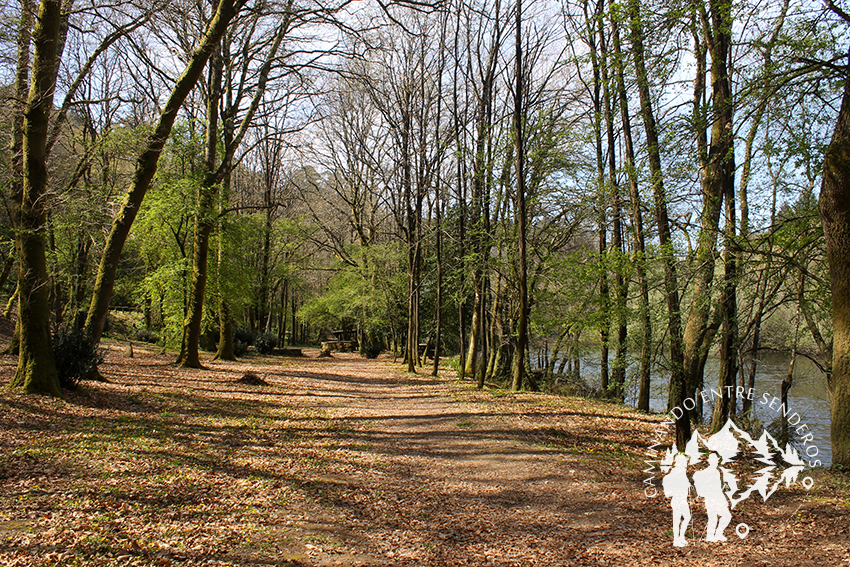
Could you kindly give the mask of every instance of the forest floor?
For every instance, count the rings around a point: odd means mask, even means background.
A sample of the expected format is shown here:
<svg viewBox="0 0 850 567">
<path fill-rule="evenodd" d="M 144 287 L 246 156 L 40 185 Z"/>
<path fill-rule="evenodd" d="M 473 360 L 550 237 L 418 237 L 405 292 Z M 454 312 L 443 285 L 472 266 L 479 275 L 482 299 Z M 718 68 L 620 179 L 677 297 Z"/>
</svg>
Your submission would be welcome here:
<svg viewBox="0 0 850 567">
<path fill-rule="evenodd" d="M 389 359 L 365 360 L 354 354 L 322 359 L 310 350 L 304 358 L 251 357 L 237 363 L 205 361 L 206 370 L 180 369 L 153 347 L 136 345 L 131 359 L 124 343 L 111 343 L 102 370 L 109 383 L 87 383 L 61 400 L 0 390 L 0 565 L 118 565 L 474 566 L 789 565 L 850 565 L 850 475 L 832 471 L 813 471 L 814 487 L 808 491 L 797 485 L 780 489 L 766 503 L 755 497 L 736 510 L 724 544 L 704 542 L 706 519 L 701 504 L 692 500 L 693 520 L 688 547 L 673 548 L 669 500 L 645 495 L 642 457 L 662 419 L 598 401 L 474 388 L 447 368 L 440 379 L 405 372 Z M 7 383 L 14 371 L 14 358 L 1 357 L 0 381 Z M 269 385 L 248 385 L 237 381 L 250 371 Z M 749 525 L 749 535 L 742 539 L 734 534 L 739 522 Z"/>
</svg>

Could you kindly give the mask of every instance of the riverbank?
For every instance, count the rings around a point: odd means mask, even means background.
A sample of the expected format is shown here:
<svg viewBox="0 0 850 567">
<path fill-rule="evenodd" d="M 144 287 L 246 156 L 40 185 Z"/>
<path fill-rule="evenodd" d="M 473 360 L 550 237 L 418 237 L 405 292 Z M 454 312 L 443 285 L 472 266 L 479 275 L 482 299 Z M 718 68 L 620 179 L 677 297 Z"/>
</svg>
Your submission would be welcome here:
<svg viewBox="0 0 850 567">
<path fill-rule="evenodd" d="M 0 392 L 0 565 L 696 565 L 850 565 L 850 481 L 845 474 L 817 471 L 811 492 L 794 485 L 762 503 L 760 498 L 735 511 L 734 523 L 747 523 L 751 534 L 722 544 L 699 541 L 706 519 L 695 509 L 690 546 L 673 548 L 669 500 L 644 496 L 643 454 L 662 418 L 597 401 L 474 389 L 447 370 L 444 378 L 407 374 L 388 360 L 364 360 L 351 353 L 316 359 L 317 351 L 303 358 L 256 357 L 233 363 L 207 361 L 205 371 L 173 367 L 173 356 L 136 344 L 130 359 L 125 344 L 111 343 L 102 371 L 110 383 L 88 383 L 62 400 Z M 0 379 L 7 383 L 14 370 L 14 358 L 0 358 Z M 251 385 L 238 381 L 249 372 L 268 385 Z"/>
</svg>

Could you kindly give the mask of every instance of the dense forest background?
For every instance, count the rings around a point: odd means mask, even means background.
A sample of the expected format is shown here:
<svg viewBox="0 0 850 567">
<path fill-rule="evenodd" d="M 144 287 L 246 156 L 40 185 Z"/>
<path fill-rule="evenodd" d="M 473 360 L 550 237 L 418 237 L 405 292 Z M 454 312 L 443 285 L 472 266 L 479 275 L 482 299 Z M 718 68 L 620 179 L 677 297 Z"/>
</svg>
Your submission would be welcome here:
<svg viewBox="0 0 850 567">
<path fill-rule="evenodd" d="M 317 342 L 334 329 L 354 332 L 364 356 L 389 349 L 413 370 L 438 371 L 440 357 L 453 356 L 462 378 L 532 389 L 576 383 L 581 350 L 599 350 L 602 395 L 648 410 L 651 368 L 669 377 L 671 407 L 703 387 L 752 386 L 760 350 L 779 349 L 811 356 L 830 373 L 833 360 L 832 298 L 827 249 L 818 203 L 827 148 L 833 135 L 846 82 L 848 15 L 839 5 L 815 2 L 710 0 L 706 2 L 572 1 L 321 2 L 220 0 L 216 2 L 137 0 L 126 2 L 28 0 L 5 4 L 0 14 L 3 97 L 2 289 L 7 317 L 17 316 L 16 337 L 8 349 L 21 357 L 15 383 L 59 394 L 54 349 L 78 336 L 94 344 L 113 331 L 179 351 L 180 364 L 200 366 L 199 349 L 228 360 L 246 351 Z M 722 360 L 719 383 L 703 384 L 706 359 L 714 351 Z M 716 406 L 716 424 L 745 407 Z"/>
</svg>

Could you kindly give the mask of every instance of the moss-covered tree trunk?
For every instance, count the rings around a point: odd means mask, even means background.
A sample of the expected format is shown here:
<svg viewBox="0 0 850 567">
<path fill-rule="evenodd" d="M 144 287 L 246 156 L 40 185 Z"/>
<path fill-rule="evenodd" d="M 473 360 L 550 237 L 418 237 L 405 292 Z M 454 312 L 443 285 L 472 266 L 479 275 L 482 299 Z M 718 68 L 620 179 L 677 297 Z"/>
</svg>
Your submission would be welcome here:
<svg viewBox="0 0 850 567">
<path fill-rule="evenodd" d="M 202 194 L 196 224 L 193 261 L 189 302 L 184 323 L 184 335 L 180 354 L 176 363 L 189 368 L 202 368 L 199 358 L 199 344 L 201 332 L 203 313 L 203 302 L 208 276 L 208 266 L 209 238 L 214 224 L 210 214 L 212 210 L 212 199 L 208 195 Z M 214 193 L 214 188 L 201 187 L 202 193 Z"/>
<path fill-rule="evenodd" d="M 219 201 L 219 212 L 217 221 L 218 243 L 216 263 L 217 273 L 217 296 L 218 300 L 219 336 L 218 345 L 214 359 L 232 361 L 237 360 L 234 353 L 233 324 L 229 301 L 223 283 L 225 262 L 227 251 L 227 224 L 223 212 L 229 200 L 232 175 L 232 168 L 228 166 L 223 172 L 221 184 L 221 193 Z M 235 123 L 232 111 L 233 106 L 231 89 L 227 89 L 223 94 L 228 111 L 222 118 L 222 136 L 225 148 L 232 147 L 235 134 Z M 225 40 L 225 47 L 222 51 L 222 55 L 226 84 L 231 84 L 231 74 L 233 66 L 231 65 L 229 51 Z"/>
<path fill-rule="evenodd" d="M 833 339 L 832 372 L 829 382 L 831 401 L 832 464 L 850 468 L 850 78 L 848 76 L 836 126 L 825 157 L 823 178 L 819 206 L 825 233 L 830 272 L 832 296 Z"/>
<path fill-rule="evenodd" d="M 731 30 L 719 30 L 717 37 L 703 6 L 699 6 L 694 14 L 693 31 L 695 57 L 697 66 L 694 85 L 693 108 L 693 118 L 700 168 L 702 196 L 702 206 L 698 244 L 694 260 L 694 273 L 691 300 L 683 337 L 685 373 L 688 381 L 687 392 L 693 393 L 703 383 L 705 352 L 713 338 L 713 329 L 710 324 L 712 295 L 724 180 L 728 163 L 726 159 L 732 143 L 731 102 L 729 98 L 729 81 L 723 56 L 728 46 Z M 711 143 L 706 138 L 707 119 L 703 101 L 705 96 L 706 56 L 711 51 L 712 112 Z M 695 410 L 693 417 L 700 417 Z"/>
<path fill-rule="evenodd" d="M 47 271 L 46 248 L 44 235 L 46 218 L 45 195 L 47 188 L 46 145 L 50 113 L 52 109 L 58 63 L 57 59 L 61 24 L 61 0 L 43 0 L 39 6 L 32 37 L 33 47 L 32 77 L 23 123 L 23 188 L 16 235 L 16 244 L 19 254 L 19 354 L 17 370 L 11 386 L 22 386 L 29 393 L 43 393 L 62 396 L 53 354 L 50 324 L 50 282 Z"/>
<path fill-rule="evenodd" d="M 235 360 L 233 337 L 233 328 L 229 305 L 226 299 L 222 298 L 219 305 L 219 317 L 220 331 L 218 349 L 214 358 L 217 360 Z"/>
<path fill-rule="evenodd" d="M 23 127 L 25 103 L 28 94 L 31 38 L 34 13 L 34 7 L 31 1 L 25 0 L 21 3 L 21 12 L 17 40 L 17 60 L 15 86 L 15 95 L 11 102 L 12 120 L 12 128 L 10 144 L 9 211 L 14 227 L 19 221 L 19 217 L 23 186 Z M 19 351 L 20 319 L 16 318 L 14 334 L 10 343 L 4 350 L 2 354 L 17 355 Z M 4 316 L 9 319 L 13 305 L 18 305 L 19 283 L 18 283 L 4 311 Z M 16 241 L 14 254 L 20 255 Z M 18 267 L 15 263 L 16 272 Z"/>
<path fill-rule="evenodd" d="M 205 136 L 205 178 L 199 190 L 195 223 L 192 270 L 189 302 L 184 321 L 184 333 L 181 350 L 177 363 L 190 368 L 200 368 L 199 351 L 199 343 L 203 318 L 203 305 L 208 273 L 209 240 L 215 223 L 216 170 L 218 137 L 218 112 L 221 95 L 222 74 L 223 68 L 221 52 L 213 55 L 209 65 L 209 79 L 207 83 L 207 120 Z"/>
<path fill-rule="evenodd" d="M 86 321 L 86 329 L 95 341 L 99 341 L 103 331 L 113 291 L 117 267 L 122 250 L 145 195 L 156 172 L 161 152 L 169 136 L 180 108 L 200 77 L 209 58 L 215 49 L 233 17 L 247 0 L 220 0 L 215 13 L 198 45 L 192 54 L 186 68 L 176 83 L 155 127 L 137 161 L 132 182 L 121 208 L 114 219 L 106 241 L 99 265 Z"/>
</svg>

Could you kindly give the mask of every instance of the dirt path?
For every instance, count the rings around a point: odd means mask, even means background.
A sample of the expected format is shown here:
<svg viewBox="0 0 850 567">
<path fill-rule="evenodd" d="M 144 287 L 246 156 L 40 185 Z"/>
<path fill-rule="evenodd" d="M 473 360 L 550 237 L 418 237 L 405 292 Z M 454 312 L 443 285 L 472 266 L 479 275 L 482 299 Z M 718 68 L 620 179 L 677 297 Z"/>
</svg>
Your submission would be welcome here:
<svg viewBox="0 0 850 567">
<path fill-rule="evenodd" d="M 477 391 L 467 383 L 404 373 L 389 361 L 368 361 L 351 354 L 328 359 L 262 359 L 237 363 L 210 362 L 207 370 L 181 370 L 170 365 L 168 358 L 138 347 L 132 360 L 116 344 L 103 369 L 112 383 L 91 385 L 63 402 L 4 393 L 0 457 L 0 565 L 519 565 L 850 565 L 850 512 L 845 475 L 820 475 L 815 492 L 788 491 L 736 512 L 727 545 L 698 541 L 706 522 L 695 507 L 691 546 L 673 549 L 668 501 L 644 496 L 640 456 L 659 421 L 612 405 L 532 394 L 511 395 L 497 390 Z M 268 387 L 245 386 L 234 381 L 249 370 L 268 382 Z M 732 533 L 737 522 L 747 522 L 752 533 L 742 541 Z M 3 378 L 12 371 L 12 360 L 3 358 Z"/>
<path fill-rule="evenodd" d="M 360 361 L 348 359 L 328 366 L 326 374 L 298 376 L 303 379 L 321 382 L 322 397 L 344 396 L 347 402 L 337 410 L 352 427 L 349 438 L 380 457 L 380 466 L 367 473 L 325 480 L 339 487 L 345 501 L 364 493 L 379 497 L 369 508 L 352 509 L 350 516 L 338 519 L 369 535 L 372 544 L 389 563 L 426 558 L 433 563 L 482 565 L 488 563 L 565 564 L 576 556 L 576 542 L 565 536 L 564 527 L 587 528 L 590 536 L 610 533 L 610 513 L 623 517 L 624 510 L 599 509 L 602 500 L 610 498 L 609 493 L 596 500 L 589 492 L 585 476 L 599 476 L 597 469 L 588 466 L 588 459 L 564 454 L 544 446 L 544 438 L 507 421 L 509 414 L 473 401 L 459 401 L 444 385 L 428 378 L 408 377 L 403 384 L 373 377 L 373 368 L 362 373 Z"/>
</svg>

